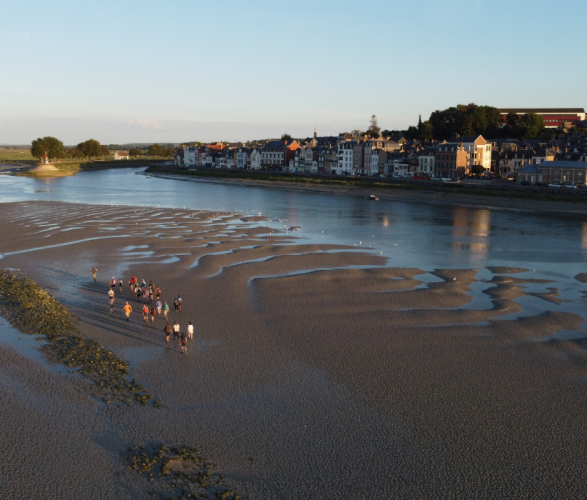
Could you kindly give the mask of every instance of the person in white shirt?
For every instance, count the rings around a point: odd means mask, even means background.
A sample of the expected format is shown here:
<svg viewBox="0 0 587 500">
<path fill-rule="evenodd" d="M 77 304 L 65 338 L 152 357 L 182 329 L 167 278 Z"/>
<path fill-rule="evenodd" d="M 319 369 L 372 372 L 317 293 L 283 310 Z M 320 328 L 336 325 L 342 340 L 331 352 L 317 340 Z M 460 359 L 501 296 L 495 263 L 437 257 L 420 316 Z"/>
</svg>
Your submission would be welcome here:
<svg viewBox="0 0 587 500">
<path fill-rule="evenodd" d="M 189 339 L 193 340 L 193 334 L 194 328 L 191 322 L 189 322 L 188 325 L 188 335 Z"/>
</svg>

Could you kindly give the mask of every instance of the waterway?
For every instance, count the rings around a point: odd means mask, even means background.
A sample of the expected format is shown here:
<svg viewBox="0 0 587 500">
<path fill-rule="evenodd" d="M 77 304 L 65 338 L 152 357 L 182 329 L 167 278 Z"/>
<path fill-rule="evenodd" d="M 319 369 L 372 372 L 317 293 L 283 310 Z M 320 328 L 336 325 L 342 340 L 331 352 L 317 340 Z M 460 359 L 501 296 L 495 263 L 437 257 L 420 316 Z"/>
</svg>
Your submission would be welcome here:
<svg viewBox="0 0 587 500">
<path fill-rule="evenodd" d="M 49 200 L 95 204 L 173 207 L 269 216 L 271 226 L 278 228 L 302 227 L 294 233 L 301 241 L 344 244 L 368 249 L 389 257 L 391 266 L 420 268 L 427 271 L 439 268 L 483 268 L 489 266 L 521 267 L 529 269 L 533 276 L 554 280 L 562 292 L 572 292 L 576 300 L 582 285 L 572 278 L 584 270 L 587 259 L 587 217 L 558 215 L 528 211 L 445 205 L 420 201 L 369 201 L 361 198 L 272 188 L 194 180 L 187 181 L 164 179 L 140 175 L 143 169 L 126 169 L 83 172 L 71 177 L 39 179 L 23 177 L 0 176 L 0 203 L 30 200 Z"/>
</svg>

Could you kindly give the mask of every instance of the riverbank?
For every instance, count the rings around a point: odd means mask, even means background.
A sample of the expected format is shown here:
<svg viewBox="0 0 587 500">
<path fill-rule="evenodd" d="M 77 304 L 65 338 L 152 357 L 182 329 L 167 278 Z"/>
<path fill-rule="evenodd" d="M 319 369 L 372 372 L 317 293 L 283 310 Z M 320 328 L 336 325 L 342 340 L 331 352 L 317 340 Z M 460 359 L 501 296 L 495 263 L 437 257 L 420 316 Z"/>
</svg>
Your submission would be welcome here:
<svg viewBox="0 0 587 500">
<path fill-rule="evenodd" d="M 71 161 L 57 162 L 48 164 L 28 163 L 14 163 L 15 167 L 20 166 L 20 170 L 14 172 L 13 175 L 27 177 L 61 177 L 74 175 L 79 172 L 106 169 L 149 167 L 154 164 L 158 164 L 162 160 L 131 160 L 93 161 L 90 160 L 86 161 Z"/>
<path fill-rule="evenodd" d="M 301 178 L 297 177 L 287 178 L 262 174 L 227 173 L 201 170 L 170 169 L 155 166 L 147 169 L 144 173 L 154 177 L 217 183 L 240 184 L 286 190 L 366 198 L 373 194 L 381 200 L 415 201 L 425 203 L 435 203 L 445 205 L 506 209 L 518 211 L 559 213 L 582 216 L 587 215 L 587 199 L 568 196 L 541 195 L 533 193 L 512 193 L 476 191 L 468 192 L 461 188 L 457 189 L 446 187 L 439 188 L 407 184 L 380 183 L 371 181 Z"/>
<path fill-rule="evenodd" d="M 26 498 L 142 498 L 155 492 L 165 499 L 178 495 L 154 468 L 141 476 L 124 464 L 128 445 L 139 445 L 134 466 L 156 463 L 157 450 L 178 454 L 195 449 L 215 462 L 214 477 L 222 475 L 230 488 L 256 499 L 359 498 L 449 498 L 455 495 L 519 498 L 579 498 L 585 495 L 581 477 L 584 457 L 586 336 L 582 330 L 581 276 L 564 280 L 523 267 L 488 267 L 477 270 L 457 266 L 429 269 L 398 267 L 375 251 L 336 244 L 311 244 L 278 222 L 240 214 L 199 210 L 29 201 L 2 204 L 0 266 L 21 269 L 79 318 L 79 337 L 98 343 L 130 366 L 130 372 L 163 406 L 106 404 L 88 393 L 88 380 L 30 359 L 15 331 L 9 346 L 0 336 L 0 437 L 5 458 L 0 477 L 5 495 Z M 161 317 L 144 322 L 139 301 L 125 285 L 131 275 L 159 286 L 168 304 L 180 293 L 184 310 L 168 314 L 185 331 L 189 320 L 196 326 L 185 356 L 174 339 L 167 348 Z M 112 275 L 126 283 L 116 290 L 116 308 L 109 313 L 107 293 Z M 134 307 L 128 323 L 121 308 L 126 301 Z M 97 282 L 91 275 L 92 265 L 98 268 Z M 454 227 L 462 234 L 466 223 Z"/>
</svg>

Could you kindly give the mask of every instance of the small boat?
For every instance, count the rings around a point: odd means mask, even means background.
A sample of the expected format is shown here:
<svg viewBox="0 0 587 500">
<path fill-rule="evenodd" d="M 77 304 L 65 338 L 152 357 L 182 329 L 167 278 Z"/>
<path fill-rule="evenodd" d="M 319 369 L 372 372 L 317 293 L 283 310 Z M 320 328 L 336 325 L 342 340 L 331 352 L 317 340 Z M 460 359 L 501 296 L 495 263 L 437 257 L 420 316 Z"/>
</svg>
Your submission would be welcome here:
<svg viewBox="0 0 587 500">
<path fill-rule="evenodd" d="M 379 201 L 379 198 L 374 195 L 371 195 L 367 198 L 371 201 Z"/>
</svg>

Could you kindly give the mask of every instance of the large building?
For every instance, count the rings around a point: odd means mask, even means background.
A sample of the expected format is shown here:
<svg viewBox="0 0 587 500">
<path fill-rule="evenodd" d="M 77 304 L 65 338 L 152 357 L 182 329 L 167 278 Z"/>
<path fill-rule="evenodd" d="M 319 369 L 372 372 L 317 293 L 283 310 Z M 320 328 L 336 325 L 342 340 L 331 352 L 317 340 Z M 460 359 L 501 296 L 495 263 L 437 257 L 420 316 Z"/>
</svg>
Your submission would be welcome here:
<svg viewBox="0 0 587 500">
<path fill-rule="evenodd" d="M 562 184 L 569 184 L 583 186 L 587 185 L 587 162 L 579 161 L 546 161 L 539 164 L 535 164 L 529 165 L 519 170 L 517 178 L 519 183 L 524 182 L 531 184 L 535 184 L 536 182 Z"/>
<path fill-rule="evenodd" d="M 462 178 L 467 172 L 469 154 L 465 149 L 462 143 L 441 143 L 435 152 L 434 171 L 436 177 L 445 178 L 451 178 L 455 180 Z"/>
<path fill-rule="evenodd" d="M 261 149 L 261 164 L 263 169 L 270 170 L 283 170 L 290 164 L 290 160 L 293 160 L 294 152 L 301 147 L 295 140 L 291 141 L 285 140 L 274 140 L 266 143 Z"/>
<path fill-rule="evenodd" d="M 510 113 L 514 113 L 518 115 L 523 115 L 533 113 L 540 115 L 544 118 L 545 126 L 547 128 L 555 128 L 564 127 L 570 122 L 572 126 L 577 122 L 585 120 L 586 116 L 584 108 L 503 108 L 498 110 L 504 118 L 506 116 Z"/>
</svg>

